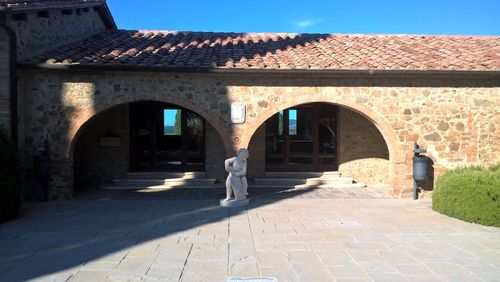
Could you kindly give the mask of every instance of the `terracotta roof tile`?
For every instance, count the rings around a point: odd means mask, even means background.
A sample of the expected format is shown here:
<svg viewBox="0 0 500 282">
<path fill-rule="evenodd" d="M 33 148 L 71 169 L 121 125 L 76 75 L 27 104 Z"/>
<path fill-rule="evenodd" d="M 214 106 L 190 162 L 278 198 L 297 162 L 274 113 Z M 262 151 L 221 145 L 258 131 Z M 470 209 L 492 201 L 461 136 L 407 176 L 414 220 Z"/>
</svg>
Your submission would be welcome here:
<svg viewBox="0 0 500 282">
<path fill-rule="evenodd" d="M 100 65 L 111 66 L 118 65 L 186 68 L 269 69 L 302 69 L 319 70 L 324 69 L 347 70 L 417 70 L 500 71 L 500 36 L 447 36 L 425 35 L 367 35 L 319 34 L 251 33 L 231 33 L 109 30 L 87 39 L 64 46 L 24 61 L 24 63 L 70 64 L 77 65 Z"/>
</svg>

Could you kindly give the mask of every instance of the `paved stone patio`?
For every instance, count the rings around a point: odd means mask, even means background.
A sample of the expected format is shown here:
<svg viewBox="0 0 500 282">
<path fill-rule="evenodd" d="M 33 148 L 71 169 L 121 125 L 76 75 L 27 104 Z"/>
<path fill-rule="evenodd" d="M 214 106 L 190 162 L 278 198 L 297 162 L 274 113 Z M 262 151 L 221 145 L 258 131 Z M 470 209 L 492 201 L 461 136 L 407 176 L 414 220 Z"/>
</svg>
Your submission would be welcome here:
<svg viewBox="0 0 500 282">
<path fill-rule="evenodd" d="M 279 281 L 500 281 L 500 229 L 467 223 L 432 212 L 429 199 L 419 201 L 384 199 L 384 193 L 376 188 L 366 188 L 352 193 L 344 191 L 254 191 L 250 207 L 230 210 L 218 207 L 218 198 L 224 191 L 200 191 L 194 190 L 145 192 L 98 191 L 67 201 L 31 204 L 26 206 L 22 217 L 15 221 L 0 225 L 0 281 L 224 281 L 229 277 L 277 277 Z"/>
</svg>

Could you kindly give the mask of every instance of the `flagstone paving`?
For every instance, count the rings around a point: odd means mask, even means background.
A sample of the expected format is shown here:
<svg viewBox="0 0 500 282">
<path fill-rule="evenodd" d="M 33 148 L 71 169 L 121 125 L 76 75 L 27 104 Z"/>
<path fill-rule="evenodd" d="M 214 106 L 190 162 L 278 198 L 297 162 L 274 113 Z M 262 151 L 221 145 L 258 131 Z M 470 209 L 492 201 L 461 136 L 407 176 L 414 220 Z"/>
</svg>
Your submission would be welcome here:
<svg viewBox="0 0 500 282">
<path fill-rule="evenodd" d="M 328 191 L 294 191 L 271 193 L 254 191 L 250 206 L 237 209 L 219 208 L 217 199 L 223 191 L 202 192 L 198 191 L 118 192 L 100 191 L 66 201 L 31 204 L 26 206 L 21 217 L 15 221 L 0 225 L 0 281 L 226 281 L 227 277 L 275 277 L 280 281 L 500 281 L 500 229 L 467 223 L 433 212 L 429 200 L 396 200 L 380 195 L 376 197 L 369 194 Z"/>
</svg>

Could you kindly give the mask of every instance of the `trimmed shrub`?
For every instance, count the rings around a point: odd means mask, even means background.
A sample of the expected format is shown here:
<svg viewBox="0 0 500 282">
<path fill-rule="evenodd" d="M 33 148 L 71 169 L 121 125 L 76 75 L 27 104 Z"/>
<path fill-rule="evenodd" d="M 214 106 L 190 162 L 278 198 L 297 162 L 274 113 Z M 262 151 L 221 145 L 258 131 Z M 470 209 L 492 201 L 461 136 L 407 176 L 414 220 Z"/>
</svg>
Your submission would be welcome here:
<svg viewBox="0 0 500 282">
<path fill-rule="evenodd" d="M 470 222 L 500 227 L 500 163 L 489 168 L 476 167 L 461 168 L 449 171 L 437 179 L 434 191 L 432 197 L 432 206 L 434 210 L 443 214 Z"/>
<path fill-rule="evenodd" d="M 0 129 L 0 222 L 2 222 L 13 219 L 18 213 L 20 208 L 22 195 L 21 187 L 18 176 L 16 150 L 8 136 L 4 130 Z"/>
<path fill-rule="evenodd" d="M 488 168 L 490 171 L 498 173 L 500 172 L 500 163 L 495 165 L 494 165 Z"/>
</svg>

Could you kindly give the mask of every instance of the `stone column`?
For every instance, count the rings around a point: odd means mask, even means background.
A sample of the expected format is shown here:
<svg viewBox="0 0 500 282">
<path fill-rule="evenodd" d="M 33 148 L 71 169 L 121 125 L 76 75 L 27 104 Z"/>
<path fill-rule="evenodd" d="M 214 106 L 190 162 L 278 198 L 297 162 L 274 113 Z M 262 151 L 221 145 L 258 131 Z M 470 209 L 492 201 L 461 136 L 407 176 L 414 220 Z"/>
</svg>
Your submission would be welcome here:
<svg viewBox="0 0 500 282">
<path fill-rule="evenodd" d="M 49 200 L 64 199 L 68 199 L 73 197 L 73 160 L 63 157 L 56 159 L 50 159 L 50 168 L 49 191 Z"/>
<path fill-rule="evenodd" d="M 10 87 L 9 58 L 9 39 L 5 30 L 0 26 L 0 127 L 10 132 L 10 117 L 11 113 L 10 104 Z"/>
</svg>

